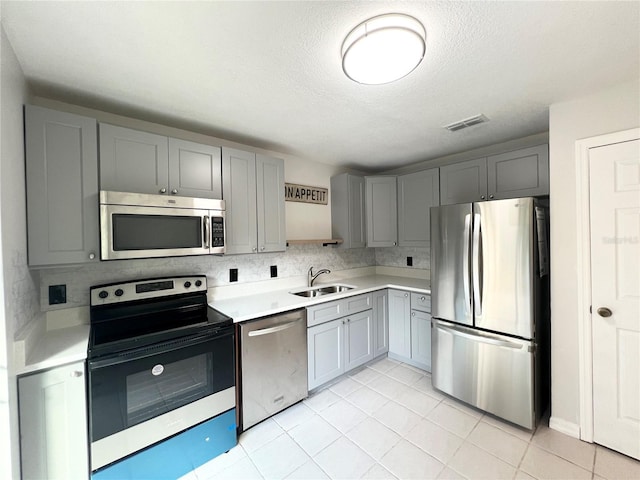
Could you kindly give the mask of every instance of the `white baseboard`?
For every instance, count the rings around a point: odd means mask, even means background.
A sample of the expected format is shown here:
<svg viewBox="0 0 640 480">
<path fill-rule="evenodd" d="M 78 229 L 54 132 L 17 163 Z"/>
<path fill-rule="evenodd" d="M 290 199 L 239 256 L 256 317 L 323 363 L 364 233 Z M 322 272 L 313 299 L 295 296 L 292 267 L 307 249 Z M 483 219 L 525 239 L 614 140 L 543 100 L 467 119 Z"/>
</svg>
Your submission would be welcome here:
<svg viewBox="0 0 640 480">
<path fill-rule="evenodd" d="M 549 420 L 549 428 L 560 432 L 574 438 L 580 439 L 580 425 L 552 416 Z"/>
</svg>

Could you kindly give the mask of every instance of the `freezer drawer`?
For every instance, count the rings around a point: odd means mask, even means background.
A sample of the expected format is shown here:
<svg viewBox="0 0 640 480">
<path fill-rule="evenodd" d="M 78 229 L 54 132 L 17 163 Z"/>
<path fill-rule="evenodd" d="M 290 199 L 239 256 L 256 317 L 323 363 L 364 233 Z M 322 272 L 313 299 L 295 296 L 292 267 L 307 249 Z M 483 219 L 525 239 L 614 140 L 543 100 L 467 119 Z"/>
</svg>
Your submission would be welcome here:
<svg viewBox="0 0 640 480">
<path fill-rule="evenodd" d="M 536 415 L 534 411 L 534 363 L 535 349 L 532 342 L 483 332 L 435 319 L 432 323 L 432 382 L 434 387 L 454 397 L 504 419 L 529 429 L 534 429 L 536 421 Z"/>
<path fill-rule="evenodd" d="M 241 338 L 241 429 L 245 430 L 276 413 L 308 396 L 307 379 L 307 322 L 305 309 L 301 309 L 240 324 Z"/>
</svg>

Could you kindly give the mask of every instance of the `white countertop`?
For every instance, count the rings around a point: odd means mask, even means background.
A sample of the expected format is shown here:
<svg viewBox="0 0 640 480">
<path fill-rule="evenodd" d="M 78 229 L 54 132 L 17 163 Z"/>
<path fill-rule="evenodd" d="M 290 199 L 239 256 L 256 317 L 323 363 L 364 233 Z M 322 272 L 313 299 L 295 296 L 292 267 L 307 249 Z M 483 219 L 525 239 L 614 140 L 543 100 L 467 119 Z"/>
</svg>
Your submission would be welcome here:
<svg viewBox="0 0 640 480">
<path fill-rule="evenodd" d="M 25 350 L 26 355 L 22 360 L 18 359 L 16 363 L 17 375 L 21 375 L 80 361 L 84 361 L 87 356 L 87 351 L 90 328 L 88 324 L 84 324 L 70 327 L 51 330 L 44 330 L 38 333 L 31 347 Z"/>
<path fill-rule="evenodd" d="M 299 308 L 303 308 L 313 305 L 386 288 L 393 288 L 420 293 L 430 294 L 429 280 L 385 275 L 370 275 L 365 276 L 348 278 L 343 281 L 326 283 L 317 282 L 314 286 L 330 285 L 336 283 L 356 287 L 351 290 L 345 292 L 325 295 L 313 298 L 302 297 L 291 294 L 290 291 L 297 291 L 305 287 L 292 288 L 257 294 L 236 297 L 219 300 L 209 303 L 210 306 L 232 318 L 236 323 L 274 314 L 280 313 Z"/>
</svg>

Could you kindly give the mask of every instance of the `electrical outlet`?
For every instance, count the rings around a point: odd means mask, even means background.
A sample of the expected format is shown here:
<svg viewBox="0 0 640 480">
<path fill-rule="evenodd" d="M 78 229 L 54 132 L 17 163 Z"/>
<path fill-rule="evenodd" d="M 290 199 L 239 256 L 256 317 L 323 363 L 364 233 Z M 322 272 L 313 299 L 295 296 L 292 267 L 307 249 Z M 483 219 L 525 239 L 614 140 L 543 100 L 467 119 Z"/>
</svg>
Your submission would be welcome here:
<svg viewBox="0 0 640 480">
<path fill-rule="evenodd" d="M 49 285 L 49 305 L 53 305 L 62 304 L 66 303 L 66 284 L 60 285 Z"/>
<path fill-rule="evenodd" d="M 276 265 L 272 265 L 271 267 L 270 265 L 270 274 L 271 278 L 277 277 L 278 273 L 277 272 L 277 267 Z"/>
<path fill-rule="evenodd" d="M 407 266 L 413 266 L 413 258 L 410 256 L 408 256 L 406 262 L 407 262 Z"/>
<path fill-rule="evenodd" d="M 238 280 L 238 270 L 237 268 L 233 268 L 229 270 L 229 281 L 232 282 L 237 282 Z"/>
</svg>

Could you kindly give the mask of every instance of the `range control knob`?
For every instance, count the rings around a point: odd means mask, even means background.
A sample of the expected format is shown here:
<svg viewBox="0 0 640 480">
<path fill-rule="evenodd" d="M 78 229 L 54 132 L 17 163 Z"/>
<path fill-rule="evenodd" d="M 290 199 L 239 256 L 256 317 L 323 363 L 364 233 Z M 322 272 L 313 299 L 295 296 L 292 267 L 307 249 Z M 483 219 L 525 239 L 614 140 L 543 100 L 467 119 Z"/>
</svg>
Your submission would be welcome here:
<svg viewBox="0 0 640 480">
<path fill-rule="evenodd" d="M 101 291 L 98 293 L 99 298 L 104 299 L 108 297 L 108 292 L 105 290 Z"/>
<path fill-rule="evenodd" d="M 186 288 L 190 288 L 191 286 L 191 282 L 187 281 L 184 283 L 184 287 Z"/>
<path fill-rule="evenodd" d="M 202 285 L 202 281 L 201 280 L 197 280 L 195 283 L 196 288 L 197 287 L 200 287 Z"/>
<path fill-rule="evenodd" d="M 118 289 L 114 292 L 117 297 L 123 296 L 124 292 L 122 289 Z"/>
</svg>

